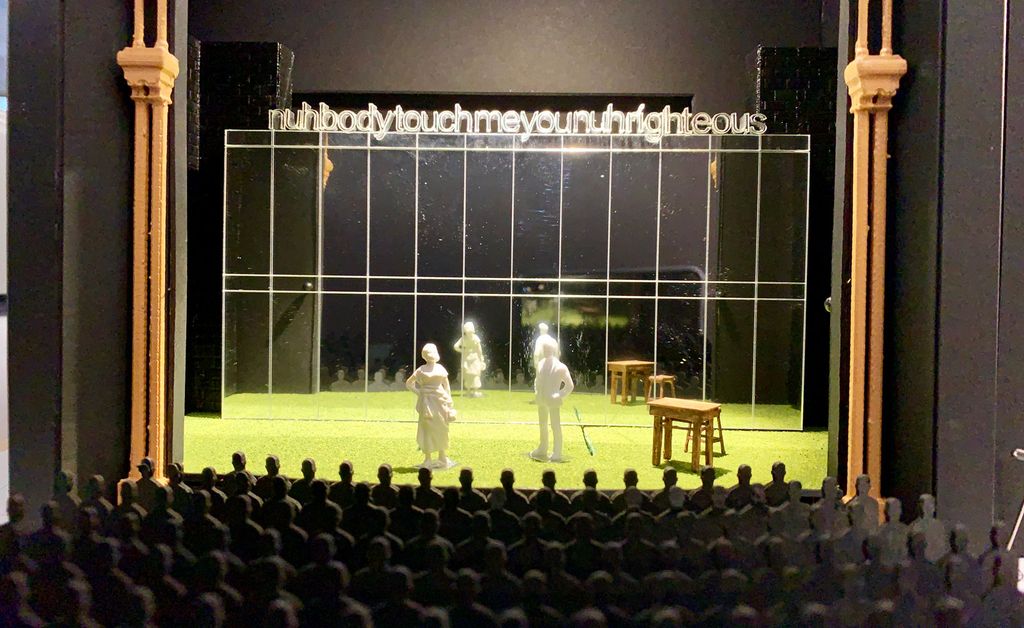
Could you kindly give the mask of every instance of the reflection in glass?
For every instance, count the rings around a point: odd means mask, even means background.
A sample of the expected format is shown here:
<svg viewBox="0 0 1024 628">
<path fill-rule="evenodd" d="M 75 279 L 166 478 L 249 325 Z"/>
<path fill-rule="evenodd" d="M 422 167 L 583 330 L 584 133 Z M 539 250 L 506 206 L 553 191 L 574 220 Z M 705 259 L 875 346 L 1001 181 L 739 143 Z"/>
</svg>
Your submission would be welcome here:
<svg viewBox="0 0 1024 628">
<path fill-rule="evenodd" d="M 710 300 L 708 306 L 707 339 L 706 358 L 708 362 L 706 398 L 723 404 L 722 418 L 724 427 L 750 425 L 753 376 L 752 356 L 755 307 L 753 301 Z"/>
<path fill-rule="evenodd" d="M 324 275 L 366 275 L 367 202 L 367 152 L 358 150 L 329 150 L 324 152 L 331 169 L 323 191 L 323 224 L 322 228 L 323 270 Z"/>
<path fill-rule="evenodd" d="M 222 417 L 229 418 L 263 419 L 270 417 L 269 372 L 269 294 L 265 293 L 225 293 L 224 298 L 224 352 Z"/>
<path fill-rule="evenodd" d="M 414 296 L 375 295 L 369 296 L 369 336 L 367 346 L 367 393 L 366 397 L 367 419 L 371 421 L 407 419 L 415 418 L 414 405 L 400 403 L 406 393 L 404 387 L 394 387 L 396 375 L 401 379 L 411 374 L 419 360 L 419 351 L 414 344 L 414 321 L 415 311 Z M 447 359 L 447 353 L 442 350 L 442 358 Z"/>
<path fill-rule="evenodd" d="M 658 153 L 616 153 L 612 162 L 612 174 L 609 263 L 610 279 L 654 279 L 655 260 L 657 243 L 658 201 Z"/>
<path fill-rule="evenodd" d="M 226 148 L 225 219 L 225 273 L 268 274 L 270 267 L 270 185 L 268 181 L 271 170 L 271 150 L 267 148 Z"/>
<path fill-rule="evenodd" d="M 559 257 L 559 215 L 561 190 L 560 157 L 558 153 L 527 153 L 516 154 L 515 221 L 513 274 L 517 277 L 557 277 Z"/>
<path fill-rule="evenodd" d="M 416 193 L 415 174 L 416 161 L 414 151 L 382 150 L 371 153 L 370 163 L 370 274 L 388 276 L 413 276 L 415 269 L 415 253 L 416 231 L 415 197 Z"/>
<path fill-rule="evenodd" d="M 306 419 L 317 418 L 316 396 L 312 394 L 319 388 L 319 344 L 316 333 L 317 301 L 316 293 L 310 285 L 310 293 L 272 293 L 271 350 L 271 417 L 280 416 Z"/>
<path fill-rule="evenodd" d="M 768 153 L 761 156 L 760 240 L 759 249 L 767 254 L 758 256 L 758 280 L 762 282 L 802 282 L 805 274 L 805 259 L 807 206 L 807 160 L 805 155 L 779 154 Z"/>
<path fill-rule="evenodd" d="M 610 155 L 606 153 L 568 153 L 564 158 L 562 213 L 562 264 L 561 273 L 563 277 L 597 278 L 602 279 L 607 277 L 608 176 Z"/>
<path fill-rule="evenodd" d="M 364 295 L 347 295 L 325 294 L 322 298 L 322 312 L 320 353 L 321 373 L 318 415 L 321 419 L 361 420 L 365 418 L 366 300 Z"/>
<path fill-rule="evenodd" d="M 464 153 L 457 151 L 438 151 L 420 150 L 419 157 L 418 275 L 426 276 L 462 277 L 463 230 L 463 177 Z"/>
<path fill-rule="evenodd" d="M 274 184 L 273 217 L 274 239 L 272 267 L 274 274 L 315 275 L 318 271 L 318 194 L 322 175 L 319 150 L 277 148 L 274 152 Z"/>
<path fill-rule="evenodd" d="M 467 157 L 466 190 L 466 241 L 465 258 L 467 276 L 479 277 L 510 277 L 511 260 L 512 198 L 512 154 L 502 152 L 470 152 Z"/>
<path fill-rule="evenodd" d="M 757 312 L 756 378 L 754 390 L 755 420 L 784 429 L 800 429 L 801 423 L 803 364 L 803 334 L 804 308 L 802 303 L 790 301 L 759 301 Z"/>
</svg>

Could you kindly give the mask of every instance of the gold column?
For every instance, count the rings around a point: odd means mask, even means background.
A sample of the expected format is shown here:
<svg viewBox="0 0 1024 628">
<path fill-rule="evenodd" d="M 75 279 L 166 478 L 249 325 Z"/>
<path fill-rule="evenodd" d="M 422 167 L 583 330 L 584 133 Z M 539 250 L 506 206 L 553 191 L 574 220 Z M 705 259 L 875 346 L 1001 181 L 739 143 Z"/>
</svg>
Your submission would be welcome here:
<svg viewBox="0 0 1024 628">
<path fill-rule="evenodd" d="M 851 99 L 851 112 L 854 117 L 851 256 L 850 361 L 847 479 L 847 494 L 852 496 L 857 476 L 866 473 L 871 479 L 873 496 L 880 496 L 882 458 L 884 317 L 885 295 L 885 247 L 887 175 L 888 113 L 900 79 L 907 71 L 906 60 L 892 52 L 892 0 L 881 0 L 882 47 L 877 55 L 869 51 L 868 15 L 870 0 L 858 0 L 858 28 L 854 60 L 847 66 L 844 75 Z"/>
<path fill-rule="evenodd" d="M 178 61 L 168 50 L 166 0 L 157 1 L 157 30 L 155 46 L 145 46 L 143 0 L 135 0 L 132 44 L 117 54 L 117 60 L 132 91 L 135 108 L 133 233 L 132 376 L 132 402 L 130 436 L 130 456 L 133 463 L 146 456 L 154 459 L 156 475 L 162 475 L 167 455 L 166 367 L 167 325 L 167 258 L 166 235 L 167 221 L 166 188 L 168 111 L 175 79 L 179 71 Z"/>
</svg>

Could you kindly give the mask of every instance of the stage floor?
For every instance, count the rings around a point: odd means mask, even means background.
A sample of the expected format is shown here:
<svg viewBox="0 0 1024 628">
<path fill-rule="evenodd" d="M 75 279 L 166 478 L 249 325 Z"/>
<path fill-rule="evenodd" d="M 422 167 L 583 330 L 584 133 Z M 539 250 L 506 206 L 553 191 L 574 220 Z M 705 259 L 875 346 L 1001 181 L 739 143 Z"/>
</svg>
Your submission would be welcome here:
<svg viewBox="0 0 1024 628">
<path fill-rule="evenodd" d="M 275 393 L 271 394 L 243 393 L 228 395 L 223 401 L 223 417 L 233 419 L 349 420 L 379 422 L 388 421 L 416 421 L 415 396 L 407 391 L 360 391 L 353 391 L 300 394 Z M 532 390 L 486 390 L 480 398 L 465 397 L 456 389 L 453 395 L 460 422 L 515 424 L 520 423 L 534 424 L 537 419 Z M 627 405 L 611 404 L 608 396 L 598 392 L 574 392 L 563 405 L 563 421 L 576 422 L 576 413 L 585 425 L 615 425 L 650 426 L 650 418 L 642 395 Z M 724 429 L 801 430 L 801 409 L 786 404 L 750 404 L 724 403 L 722 410 L 722 420 Z"/>
<path fill-rule="evenodd" d="M 416 422 L 374 421 L 232 419 L 193 415 L 186 417 L 184 431 L 185 471 L 197 474 L 203 467 L 212 466 L 222 473 L 230 468 L 231 452 L 240 449 L 246 452 L 251 470 L 261 474 L 265 455 L 279 455 L 285 475 L 298 477 L 302 458 L 311 457 L 317 461 L 319 477 L 336 480 L 338 464 L 343 460 L 353 461 L 357 481 L 376 482 L 376 467 L 385 461 L 393 465 L 397 483 L 415 483 L 418 463 L 423 459 L 415 443 Z M 450 427 L 451 456 L 459 465 L 450 470 L 434 472 L 436 486 L 456 485 L 459 471 L 464 466 L 472 467 L 479 487 L 495 486 L 502 468 L 515 469 L 518 486 L 525 488 L 539 487 L 541 471 L 550 467 L 557 471 L 561 488 L 581 487 L 583 472 L 590 467 L 598 471 L 602 489 L 620 489 L 623 469 L 636 468 L 642 489 L 661 488 L 661 468 L 650 465 L 652 431 L 649 427 L 603 426 L 585 428 L 596 450 L 591 457 L 574 416 L 563 413 L 564 451 L 567 461 L 560 464 L 534 462 L 526 454 L 536 446 L 538 435 L 536 424 L 497 424 L 458 420 Z M 735 471 L 740 464 L 750 464 L 755 482 L 769 482 L 771 464 L 780 459 L 787 464 L 788 478 L 803 481 L 805 488 L 818 488 L 826 470 L 828 432 L 725 430 L 727 456 L 715 455 L 715 465 L 721 484 L 735 484 Z M 690 471 L 688 454 L 683 453 L 684 432 L 677 432 L 675 459 L 668 463 L 680 470 L 679 484 L 687 489 L 699 485 L 698 476 Z M 635 423 L 646 417 L 644 407 L 632 406 Z M 467 400 L 456 399 L 456 405 L 461 409 Z"/>
</svg>

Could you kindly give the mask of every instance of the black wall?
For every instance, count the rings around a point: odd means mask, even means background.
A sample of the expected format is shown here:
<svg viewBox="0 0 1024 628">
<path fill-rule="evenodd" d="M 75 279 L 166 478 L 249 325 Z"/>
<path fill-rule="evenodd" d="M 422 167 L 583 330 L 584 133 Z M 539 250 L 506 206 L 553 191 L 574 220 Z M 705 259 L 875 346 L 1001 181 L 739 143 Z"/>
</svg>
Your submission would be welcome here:
<svg viewBox="0 0 1024 628">
<path fill-rule="evenodd" d="M 540 93 L 695 93 L 694 107 L 710 111 L 744 111 L 752 88 L 743 63 L 759 43 L 770 46 L 803 46 L 834 45 L 835 29 L 829 27 L 823 41 L 821 0 L 651 0 L 641 3 L 554 0 L 546 2 L 515 2 L 496 0 L 383 3 L 372 0 L 282 2 L 275 0 L 211 0 L 190 3 L 190 33 L 202 41 L 278 41 L 296 52 L 294 91 Z M 826 1 L 825 23 L 832 24 L 837 7 Z"/>
</svg>

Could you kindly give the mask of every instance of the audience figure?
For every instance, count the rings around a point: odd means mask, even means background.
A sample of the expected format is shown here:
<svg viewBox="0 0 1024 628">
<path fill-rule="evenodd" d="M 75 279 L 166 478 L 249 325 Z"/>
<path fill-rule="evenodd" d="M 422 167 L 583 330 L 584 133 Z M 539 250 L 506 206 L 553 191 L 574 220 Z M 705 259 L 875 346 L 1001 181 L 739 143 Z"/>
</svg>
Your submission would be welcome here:
<svg viewBox="0 0 1024 628">
<path fill-rule="evenodd" d="M 439 510 L 444 504 L 444 500 L 440 492 L 431 486 L 433 477 L 432 472 L 429 468 L 420 468 L 418 472 L 418 480 L 419 484 L 415 491 L 415 499 L 414 504 L 418 507 L 424 510 L 430 509 Z"/>
<path fill-rule="evenodd" d="M 218 487 L 218 476 L 216 470 L 212 467 L 205 467 L 201 473 L 201 482 L 200 487 L 210 495 L 211 506 L 210 507 L 210 514 L 216 518 L 223 520 L 225 513 L 225 507 L 227 499 L 227 494 Z"/>
<path fill-rule="evenodd" d="M 863 509 L 864 513 L 864 523 L 869 534 L 873 533 L 878 529 L 880 510 L 878 502 L 874 497 L 870 495 L 871 483 L 870 476 L 863 474 L 857 477 L 855 484 L 856 493 L 847 505 L 849 507 L 859 507 Z"/>
<path fill-rule="evenodd" d="M 554 470 L 549 469 L 542 472 L 542 483 L 543 487 L 535 493 L 531 499 L 531 503 L 536 510 L 536 502 L 543 495 L 547 495 L 550 499 L 549 508 L 560 515 L 564 517 L 571 515 L 573 511 L 570 501 L 564 494 L 556 490 L 557 478 Z"/>
<path fill-rule="evenodd" d="M 928 494 L 922 494 L 918 500 L 918 518 L 911 523 L 909 530 L 910 534 L 923 534 L 927 546 L 926 556 L 929 561 L 935 562 L 946 553 L 948 546 L 948 532 L 944 523 L 936 518 L 935 507 L 935 498 Z"/>
<path fill-rule="evenodd" d="M 247 468 L 247 461 L 246 454 L 242 451 L 237 451 L 232 454 L 231 465 L 232 463 L 232 472 L 225 477 L 226 486 L 225 491 L 228 497 L 232 496 L 236 491 L 238 486 L 237 481 L 232 479 L 239 473 L 245 474 L 248 479 L 250 489 L 256 485 L 257 479 Z"/>
<path fill-rule="evenodd" d="M 339 482 L 334 483 L 330 488 L 328 496 L 330 500 L 344 510 L 352 505 L 354 498 L 354 489 L 353 480 L 354 474 L 352 462 L 344 461 L 339 466 Z"/>
<path fill-rule="evenodd" d="M 289 491 L 289 496 L 304 506 L 312 499 L 312 485 L 315 479 L 316 469 L 316 462 L 311 458 L 307 458 L 302 461 L 301 468 L 302 477 L 294 482 Z"/>
<path fill-rule="evenodd" d="M 155 468 L 153 460 L 148 457 L 144 457 L 136 467 L 139 472 L 141 477 L 136 482 L 138 491 L 137 496 L 140 505 L 148 511 L 153 507 L 156 492 L 163 486 L 154 479 Z"/>
<path fill-rule="evenodd" d="M 776 507 L 780 506 L 788 500 L 789 491 L 788 484 L 785 479 L 786 471 L 786 467 L 783 462 L 779 461 L 772 464 L 771 473 L 772 480 L 764 488 L 766 500 L 766 504 L 770 507 Z"/>
<path fill-rule="evenodd" d="M 511 512 L 518 517 L 523 517 L 530 509 L 529 500 L 519 491 L 515 489 L 515 475 L 513 469 L 504 469 L 500 475 L 500 482 L 501 486 L 504 490 L 506 503 L 505 507 Z"/>
<path fill-rule="evenodd" d="M 136 502 L 136 482 L 120 482 L 121 503 L 115 508 L 103 498 L 103 478 L 90 478 L 83 503 L 75 504 L 71 475 L 56 475 L 53 500 L 41 508 L 41 526 L 29 534 L 24 528 L 24 500 L 15 494 L 8 500 L 9 523 L 0 526 L 0 626 L 388 626 L 660 626 L 693 625 L 1007 626 L 1024 624 L 1024 598 L 1017 589 L 1016 558 L 1005 550 L 1005 529 L 999 522 L 991 527 L 988 547 L 976 558 L 968 552 L 967 529 L 957 525 L 930 548 L 929 537 L 945 530 L 930 496 L 921 496 L 918 521 L 906 526 L 897 500 L 884 501 L 884 523 L 874 527 L 867 483 L 859 481 L 858 496 L 844 506 L 834 479 L 824 479 L 821 500 L 808 507 L 799 482 L 784 482 L 784 471 L 776 464 L 772 489 L 787 488 L 784 502 L 770 507 L 763 486 L 750 482 L 750 468 L 741 468 L 737 485 L 728 490 L 714 483 L 714 469 L 702 470 L 702 485 L 688 498 L 668 469 L 663 475 L 665 487 L 652 498 L 638 488 L 635 471 L 625 470 L 622 489 L 610 500 L 597 490 L 597 474 L 587 471 L 585 488 L 570 502 L 555 487 L 554 473 L 544 472 L 544 487 L 529 501 L 514 489 L 514 476 L 507 470 L 487 497 L 475 490 L 468 470 L 442 495 L 422 476 L 418 494 L 412 486 L 393 487 L 390 467 L 378 468 L 379 485 L 353 484 L 348 462 L 347 493 L 332 493 L 323 480 L 310 480 L 304 505 L 288 495 L 287 481 L 271 461 L 257 496 L 242 460 L 228 480 L 233 494 L 226 499 L 211 468 L 190 488 L 180 465 L 167 465 L 168 485 L 152 480 L 148 510 Z M 417 507 L 418 497 L 432 501 L 441 511 Z M 522 517 L 509 507 L 509 494 L 519 506 Z M 151 480 L 151 460 L 139 464 Z M 215 493 L 222 499 L 221 513 L 214 512 Z M 253 505 L 262 503 L 262 516 L 257 520 Z M 568 521 L 555 507 L 568 507 Z"/>
<path fill-rule="evenodd" d="M 281 477 L 284 481 L 286 485 L 286 493 L 290 489 L 291 483 L 287 479 L 280 475 L 280 461 L 277 455 L 268 455 L 265 461 L 265 466 L 266 474 L 258 479 L 254 486 L 253 492 L 265 501 L 269 501 L 274 495 L 273 483 L 277 477 Z"/>
</svg>

